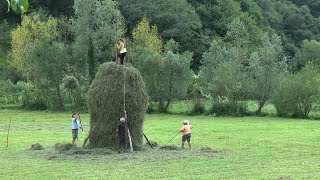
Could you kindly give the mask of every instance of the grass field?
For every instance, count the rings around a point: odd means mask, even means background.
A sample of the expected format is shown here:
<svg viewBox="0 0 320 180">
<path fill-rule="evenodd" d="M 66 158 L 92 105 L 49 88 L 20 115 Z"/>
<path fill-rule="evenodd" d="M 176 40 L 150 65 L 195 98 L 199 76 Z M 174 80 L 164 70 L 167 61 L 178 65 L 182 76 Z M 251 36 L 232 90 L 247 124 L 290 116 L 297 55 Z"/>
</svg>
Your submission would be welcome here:
<svg viewBox="0 0 320 180">
<path fill-rule="evenodd" d="M 159 114 L 146 116 L 144 131 L 148 138 L 163 145 L 167 142 L 180 130 L 183 118 L 191 121 L 193 125 L 192 139 L 194 148 L 192 151 L 186 150 L 163 150 L 158 148 L 123 154 L 112 153 L 104 155 L 98 154 L 83 155 L 79 154 L 72 155 L 56 152 L 53 147 L 58 142 L 71 142 L 70 119 L 70 114 L 66 113 L 38 112 L 7 110 L 0 110 L 0 179 L 141 179 L 320 179 L 320 121 L 314 120 L 286 119 L 267 117 L 241 117 L 237 118 L 227 117 L 195 116 L 186 117 L 184 116 Z M 88 114 L 82 114 L 82 120 L 86 132 L 79 132 L 79 147 L 87 133 L 89 121 Z M 28 149 L 35 143 L 39 143 L 44 146 L 46 150 L 32 151 Z M 9 139 L 9 146 L 6 152 L 7 127 L 11 117 L 12 121 Z M 206 152 L 199 150 L 204 147 L 210 147 L 218 152 Z M 180 145 L 180 136 L 177 136 L 170 144 Z"/>
</svg>

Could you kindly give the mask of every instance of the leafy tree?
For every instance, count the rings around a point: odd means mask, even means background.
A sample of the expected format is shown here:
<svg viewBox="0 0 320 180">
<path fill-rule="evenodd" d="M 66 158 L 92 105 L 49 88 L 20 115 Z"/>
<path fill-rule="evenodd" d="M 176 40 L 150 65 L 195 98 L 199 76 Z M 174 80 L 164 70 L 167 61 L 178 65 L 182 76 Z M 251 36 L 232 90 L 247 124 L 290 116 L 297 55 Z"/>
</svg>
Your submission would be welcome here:
<svg viewBox="0 0 320 180">
<path fill-rule="evenodd" d="M 202 24 L 198 15 L 195 11 L 191 4 L 188 3 L 187 0 L 164 0 L 160 1 L 156 0 L 119 0 L 120 4 L 120 9 L 125 18 L 126 27 L 128 28 L 128 32 L 132 32 L 133 29 L 143 17 L 147 17 L 151 24 L 153 24 L 157 26 L 160 35 L 163 40 L 166 41 L 173 39 L 180 44 L 179 52 L 183 52 L 187 50 L 193 52 L 197 59 L 194 61 L 198 61 L 201 57 L 202 52 L 205 51 L 208 38 L 201 32 Z M 199 66 L 199 62 L 194 62 L 193 65 L 195 69 Z"/>
<path fill-rule="evenodd" d="M 137 25 L 133 30 L 132 34 L 135 45 L 136 44 L 140 46 L 145 47 L 152 49 L 157 52 L 160 53 L 162 52 L 162 48 L 163 44 L 161 37 L 158 34 L 158 30 L 156 25 L 150 26 L 150 24 L 146 17 L 144 17 Z"/>
<path fill-rule="evenodd" d="M 262 38 L 262 44 L 260 48 L 255 52 L 251 54 L 250 61 L 250 67 L 252 70 L 252 93 L 254 98 L 258 100 L 259 104 L 257 111 L 256 111 L 259 115 L 263 106 L 265 105 L 266 101 L 270 99 L 274 92 L 278 87 L 281 80 L 286 72 L 286 64 L 287 64 L 286 60 L 283 56 L 283 50 L 280 37 L 273 35 L 270 40 L 269 35 L 265 34 Z"/>
<path fill-rule="evenodd" d="M 296 117 L 307 118 L 310 111 L 311 111 L 313 103 L 318 101 L 320 96 L 320 83 L 319 68 L 312 63 L 308 63 L 299 73 L 290 75 L 287 79 L 282 82 L 279 89 L 276 92 L 272 100 L 277 110 L 278 116 L 284 116 L 289 117 L 291 116 Z"/>
<path fill-rule="evenodd" d="M 75 0 L 74 3 L 75 16 L 72 20 L 75 36 L 75 40 L 73 48 L 73 55 L 75 66 L 85 72 L 86 75 L 89 75 L 90 82 L 92 81 L 96 72 L 96 67 L 100 64 L 104 62 L 109 61 L 114 57 L 115 50 L 114 45 L 116 42 L 118 37 L 122 36 L 124 27 L 123 26 L 123 18 L 118 9 L 116 1 L 108 0 L 97 1 L 91 0 L 90 1 L 84 0 Z"/>
<path fill-rule="evenodd" d="M 307 0 L 309 1 L 303 0 L 288 0 L 300 6 L 302 6 L 306 5 L 310 8 L 311 12 L 311 14 L 315 17 L 319 17 L 320 15 L 319 9 L 320 5 L 320 2 L 317 0 Z"/>
<path fill-rule="evenodd" d="M 151 102 L 157 102 L 159 106 L 158 105 L 158 110 L 162 112 L 166 112 L 171 102 L 175 101 L 174 100 L 182 98 L 186 96 L 187 88 L 192 75 L 192 70 L 190 70 L 190 63 L 192 60 L 192 53 L 188 52 L 182 54 L 174 53 L 169 50 L 163 55 L 149 48 L 137 46 L 133 51 L 133 56 L 135 60 L 132 65 L 140 71 L 145 83 L 148 94 L 150 97 Z"/>
<path fill-rule="evenodd" d="M 241 62 L 238 58 L 238 54 L 240 54 L 241 49 L 233 47 L 226 49 L 225 47 L 218 45 L 218 43 L 214 41 L 211 47 L 208 52 L 204 53 L 203 64 L 201 68 L 200 75 L 204 82 L 207 90 L 212 96 L 215 100 L 219 97 L 227 97 L 231 101 L 237 101 L 241 100 L 245 93 L 245 86 L 244 84 L 247 76 L 245 72 L 244 67 Z"/>
<path fill-rule="evenodd" d="M 53 18 L 49 18 L 48 21 L 41 21 L 39 16 L 35 15 L 30 17 L 24 16 L 21 26 L 18 26 L 12 33 L 12 49 L 11 53 L 12 61 L 12 65 L 25 77 L 30 81 L 33 82 L 40 91 L 43 98 L 49 107 L 56 109 L 63 109 L 63 102 L 60 90 L 61 79 L 62 79 L 64 70 L 65 62 L 67 58 L 67 54 L 65 50 L 65 45 L 57 41 L 59 35 L 57 29 L 57 20 Z"/>
<path fill-rule="evenodd" d="M 132 54 L 134 61 L 132 62 L 133 66 L 137 68 L 140 72 L 144 80 L 147 92 L 150 98 L 150 101 L 153 102 L 157 101 L 157 99 L 160 89 L 159 87 L 161 82 L 160 83 L 160 79 L 162 64 L 162 55 L 154 50 L 146 47 L 137 46 L 132 49 Z"/>
<path fill-rule="evenodd" d="M 248 65 L 247 58 L 249 39 L 247 31 L 246 33 L 246 28 L 243 24 L 239 19 L 235 19 L 229 26 L 229 30 L 226 35 L 225 39 L 228 43 L 220 45 L 215 41 L 213 42 L 211 47 L 208 52 L 204 53 L 203 58 L 203 66 L 201 67 L 200 76 L 202 79 L 208 92 L 210 93 L 214 101 L 219 100 L 220 102 L 221 97 L 232 104 L 239 107 L 233 109 L 237 112 L 242 105 L 237 103 L 244 98 L 248 90 Z"/>
<path fill-rule="evenodd" d="M 313 62 L 317 65 L 320 65 L 320 42 L 315 40 L 304 40 L 301 48 L 296 55 L 294 59 L 294 63 L 296 64 L 293 64 L 298 70 L 307 64 L 308 61 L 312 61 Z"/>
<path fill-rule="evenodd" d="M 163 58 L 163 63 L 161 69 L 159 79 L 160 77 L 160 83 L 158 87 L 160 91 L 156 98 L 159 103 L 159 107 L 160 111 L 167 111 L 171 102 L 178 99 L 184 98 L 186 95 L 189 83 L 192 76 L 192 70 L 190 70 L 190 64 L 192 60 L 192 53 L 188 52 L 181 54 L 175 54 L 171 51 L 168 51 Z"/>
<path fill-rule="evenodd" d="M 30 0 L 30 3 L 31 9 L 36 9 L 36 10 L 40 8 L 45 10 L 51 15 L 55 16 L 55 17 L 63 15 L 68 17 L 72 16 L 74 12 L 73 8 L 74 2 L 73 0 Z"/>
</svg>

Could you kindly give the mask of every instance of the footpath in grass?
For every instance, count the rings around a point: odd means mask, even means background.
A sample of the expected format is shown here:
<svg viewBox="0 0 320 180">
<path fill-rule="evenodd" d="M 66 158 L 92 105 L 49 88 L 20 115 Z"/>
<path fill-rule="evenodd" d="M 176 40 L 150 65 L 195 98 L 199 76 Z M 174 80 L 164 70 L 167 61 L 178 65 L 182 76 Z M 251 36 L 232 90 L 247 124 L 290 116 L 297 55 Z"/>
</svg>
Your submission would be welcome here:
<svg viewBox="0 0 320 180">
<path fill-rule="evenodd" d="M 80 177 L 88 179 L 193 179 L 318 179 L 320 175 L 320 152 L 319 148 L 320 136 L 320 121 L 313 120 L 287 119 L 264 117 L 243 117 L 239 118 L 225 117 L 197 116 L 188 117 L 184 116 L 158 114 L 154 115 L 147 115 L 144 127 L 144 132 L 150 140 L 155 141 L 161 146 L 165 144 L 178 132 L 182 125 L 182 120 L 186 119 L 190 120 L 193 126 L 192 136 L 193 150 L 181 149 L 171 150 L 157 148 L 119 154 L 113 151 L 103 150 L 97 153 L 70 152 L 68 153 L 56 151 L 54 147 L 55 143 L 67 143 L 71 142 L 70 121 L 70 114 L 66 113 L 14 111 L 10 110 L 0 110 L 0 179 L 75 179 Z M 88 114 L 82 114 L 82 122 L 85 128 L 85 132 L 79 132 L 79 147 L 88 133 L 89 125 Z M 12 120 L 8 151 L 6 148 L 7 126 L 11 116 Z M 30 151 L 31 144 L 39 143 L 44 146 L 44 150 Z M 179 135 L 171 141 L 170 145 L 180 146 L 181 136 Z M 204 147 L 210 147 L 212 151 L 206 152 Z"/>
</svg>

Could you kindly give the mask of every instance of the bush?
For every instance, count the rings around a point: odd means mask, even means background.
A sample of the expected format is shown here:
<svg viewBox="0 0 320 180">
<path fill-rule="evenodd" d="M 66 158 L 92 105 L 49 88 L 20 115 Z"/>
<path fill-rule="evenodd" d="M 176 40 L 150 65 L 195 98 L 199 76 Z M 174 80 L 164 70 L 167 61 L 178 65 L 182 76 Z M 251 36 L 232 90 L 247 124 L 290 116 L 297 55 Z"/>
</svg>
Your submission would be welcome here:
<svg viewBox="0 0 320 180">
<path fill-rule="evenodd" d="M 193 104 L 193 105 L 192 109 L 191 114 L 196 114 L 194 115 L 203 114 L 205 112 L 204 99 L 205 97 L 201 88 L 202 87 L 196 86 L 194 86 L 193 90 L 190 94 Z"/>
<path fill-rule="evenodd" d="M 224 116 L 228 115 L 233 116 L 243 116 L 248 114 L 248 112 L 247 108 L 245 104 L 241 102 L 224 101 L 222 102 L 213 102 L 211 110 L 211 113 L 216 115 L 219 116 Z"/>
<path fill-rule="evenodd" d="M 14 84 L 9 80 L 7 81 L 0 81 L 0 103 L 3 104 L 15 104 L 19 102 L 19 92 Z"/>
<path fill-rule="evenodd" d="M 320 96 L 320 78 L 319 69 L 310 63 L 305 67 L 297 74 L 290 75 L 281 85 L 279 89 L 275 93 L 273 97 L 273 102 L 277 110 L 278 116 L 287 117 L 292 117 L 307 118 L 309 113 L 312 108 L 312 104 L 318 100 Z"/>
<path fill-rule="evenodd" d="M 20 92 L 20 96 L 19 99 L 22 107 L 26 109 L 33 110 L 44 110 L 48 108 L 48 107 L 43 96 L 41 96 L 41 93 L 33 84 L 24 82 L 18 82 L 17 85 L 16 85 Z"/>
</svg>

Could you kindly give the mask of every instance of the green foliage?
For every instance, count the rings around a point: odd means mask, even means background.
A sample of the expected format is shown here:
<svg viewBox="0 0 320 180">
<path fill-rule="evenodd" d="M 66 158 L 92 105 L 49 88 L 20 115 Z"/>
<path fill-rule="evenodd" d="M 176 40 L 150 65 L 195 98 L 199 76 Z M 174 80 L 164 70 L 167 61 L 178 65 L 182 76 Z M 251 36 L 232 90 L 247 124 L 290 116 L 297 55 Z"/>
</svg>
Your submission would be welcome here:
<svg viewBox="0 0 320 180">
<path fill-rule="evenodd" d="M 247 60 L 249 43 L 250 43 L 249 38 L 245 25 L 237 18 L 228 26 L 229 30 L 226 35 L 225 40 L 226 38 L 227 44 L 225 45 L 219 45 L 218 41 L 213 41 L 212 45 L 208 52 L 204 53 L 203 58 L 203 65 L 200 72 L 200 77 L 207 93 L 211 94 L 214 102 L 218 101 L 220 103 L 218 99 L 222 98 L 226 99 L 227 104 L 233 104 L 237 105 L 239 101 L 243 99 L 248 92 L 249 82 L 249 76 L 247 64 L 248 64 Z M 238 108 L 232 108 L 230 109 L 237 111 L 233 113 L 238 113 Z"/>
<path fill-rule="evenodd" d="M 296 117 L 307 118 L 310 111 L 312 107 L 312 103 L 317 102 L 320 96 L 320 72 L 318 67 L 311 63 L 308 63 L 299 73 L 291 75 L 285 80 L 281 84 L 280 88 L 276 92 L 272 100 L 277 110 L 279 116 L 291 117 Z"/>
<path fill-rule="evenodd" d="M 159 103 L 159 111 L 167 111 L 169 106 L 171 102 L 177 99 L 183 98 L 186 96 L 188 85 L 192 75 L 192 71 L 190 69 L 190 63 L 192 59 L 192 54 L 188 52 L 181 54 L 176 54 L 171 51 L 166 52 L 163 56 L 157 52 L 151 49 L 137 46 L 134 50 L 133 59 L 135 59 L 133 65 L 140 71 L 146 85 L 146 88 L 151 100 Z"/>
<path fill-rule="evenodd" d="M 31 0 L 30 3 L 30 9 L 39 9 L 39 8 L 43 9 L 51 15 L 52 15 L 55 17 L 63 15 L 70 17 L 73 13 L 74 12 L 72 6 L 73 8 L 74 1 L 72 0 Z"/>
<path fill-rule="evenodd" d="M 252 53 L 250 59 L 250 66 L 252 74 L 251 75 L 252 88 L 251 93 L 254 99 L 258 100 L 259 104 L 257 111 L 258 114 L 260 114 L 262 108 L 268 99 L 270 99 L 274 92 L 278 87 L 284 76 L 287 71 L 287 64 L 286 60 L 283 56 L 283 50 L 280 37 L 274 35 L 270 38 L 266 34 L 261 39 L 262 43 L 260 47 L 257 52 Z"/>
<path fill-rule="evenodd" d="M 63 109 L 63 100 L 61 95 L 60 86 L 64 71 L 67 55 L 66 49 L 64 44 L 58 41 L 59 37 L 57 29 L 57 20 L 53 18 L 50 18 L 46 21 L 41 21 L 39 15 L 29 17 L 24 15 L 22 24 L 15 29 L 12 33 L 12 47 L 11 56 L 13 60 L 12 65 L 27 79 L 35 84 L 43 98 L 39 99 L 44 99 L 47 106 L 53 109 Z"/>
<path fill-rule="evenodd" d="M 304 40 L 301 48 L 297 53 L 294 59 L 293 65 L 295 70 L 299 70 L 307 64 L 307 62 L 311 61 L 315 64 L 320 65 L 320 41 L 312 40 Z"/>
<path fill-rule="evenodd" d="M 125 18 L 126 22 L 126 27 L 128 27 L 128 31 L 131 32 L 138 22 L 145 16 L 150 22 L 152 24 L 156 25 L 160 34 L 162 38 L 166 41 L 172 38 L 176 41 L 181 45 L 180 50 L 183 51 L 188 50 L 192 51 L 198 46 L 196 42 L 199 38 L 197 33 L 202 26 L 201 22 L 198 15 L 195 11 L 193 7 L 185 0 L 165 0 L 161 1 L 155 0 L 119 0 L 120 5 L 120 9 Z"/>
<path fill-rule="evenodd" d="M 169 106 L 171 102 L 177 99 L 184 98 L 186 95 L 188 86 L 192 75 L 192 71 L 190 69 L 190 64 L 192 60 L 192 53 L 188 52 L 181 54 L 175 54 L 169 50 L 163 58 L 162 67 L 160 66 L 161 69 L 159 79 L 160 77 L 160 83 L 158 87 L 160 91 L 156 98 L 160 103 L 166 100 L 166 105 L 164 106 L 164 110 L 167 111 Z"/>
<path fill-rule="evenodd" d="M 136 67 L 140 72 L 142 76 L 145 83 L 146 89 L 150 98 L 151 101 L 156 101 L 158 92 L 160 90 L 159 86 L 161 82 L 160 81 L 159 79 L 161 70 L 162 61 L 162 57 L 159 53 L 154 51 L 154 50 L 147 48 L 138 46 L 131 50 L 133 50 L 133 54 L 132 54 L 134 61 L 132 62 L 134 67 Z"/>
<path fill-rule="evenodd" d="M 161 37 L 158 34 L 158 30 L 156 25 L 150 26 L 150 24 L 146 17 L 143 17 L 142 19 L 133 30 L 132 33 L 133 39 L 135 44 L 140 46 L 149 48 L 159 53 L 161 53 L 163 44 Z"/>
<path fill-rule="evenodd" d="M 74 6 L 75 14 L 72 20 L 72 26 L 75 36 L 73 47 L 73 58 L 75 63 L 74 65 L 77 69 L 76 73 L 80 73 L 84 77 L 89 77 L 90 82 L 92 81 L 99 65 L 100 64 L 114 58 L 115 50 L 115 43 L 117 42 L 118 38 L 122 36 L 125 28 L 123 25 L 123 18 L 118 8 L 117 2 L 110 0 L 104 0 L 100 1 L 90 0 L 91 1 L 83 0 L 74 0 Z"/>
<path fill-rule="evenodd" d="M 3 104 L 15 104 L 19 103 L 19 92 L 17 90 L 16 86 L 9 80 L 5 81 L 0 81 L 0 103 Z"/>
<path fill-rule="evenodd" d="M 205 97 L 203 92 L 200 86 L 195 86 L 190 94 L 193 104 L 192 111 L 191 109 L 191 114 L 195 114 L 195 115 L 199 114 L 203 114 L 205 112 L 205 108 L 204 99 Z"/>
<path fill-rule="evenodd" d="M 244 116 L 248 114 L 248 112 L 247 108 L 245 104 L 240 102 L 222 101 L 215 101 L 214 103 L 213 101 L 212 107 L 210 113 L 217 116 Z"/>
</svg>

